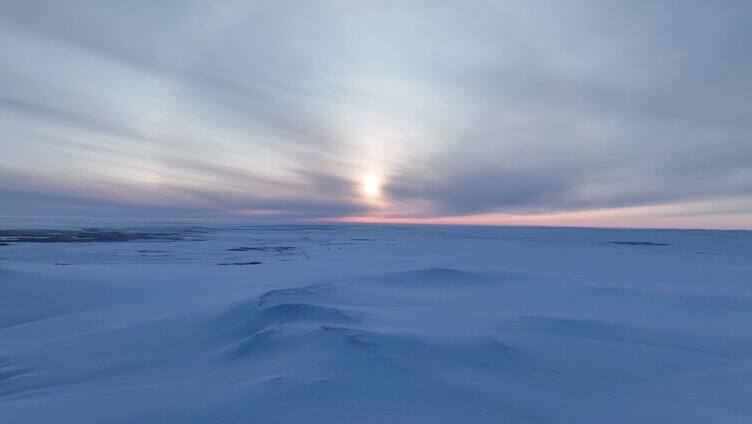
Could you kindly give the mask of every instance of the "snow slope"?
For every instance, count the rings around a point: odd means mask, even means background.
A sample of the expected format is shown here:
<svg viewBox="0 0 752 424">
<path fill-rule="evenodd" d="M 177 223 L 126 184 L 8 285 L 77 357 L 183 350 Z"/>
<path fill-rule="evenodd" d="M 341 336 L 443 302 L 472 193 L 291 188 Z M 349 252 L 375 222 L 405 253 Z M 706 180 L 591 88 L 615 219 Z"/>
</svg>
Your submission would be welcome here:
<svg viewBox="0 0 752 424">
<path fill-rule="evenodd" d="M 187 230 L 174 224 L 106 222 L 107 227 L 143 231 L 153 229 L 180 234 L 171 239 L 75 243 L 11 243 L 0 248 L 0 422 L 28 423 L 217 422 L 291 423 L 750 423 L 752 414 L 752 233 L 740 231 L 703 231 L 335 225 L 287 226 L 213 225 Z"/>
</svg>

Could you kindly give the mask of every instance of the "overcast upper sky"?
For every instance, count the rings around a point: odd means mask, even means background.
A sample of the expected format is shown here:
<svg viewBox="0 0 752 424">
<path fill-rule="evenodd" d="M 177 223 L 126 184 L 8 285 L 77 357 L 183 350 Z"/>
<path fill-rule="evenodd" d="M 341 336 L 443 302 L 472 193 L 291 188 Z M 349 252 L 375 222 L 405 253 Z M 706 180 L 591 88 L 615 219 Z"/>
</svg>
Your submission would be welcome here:
<svg viewBox="0 0 752 424">
<path fill-rule="evenodd" d="M 737 1 L 321 1 L 8 1 L 0 2 L 0 216 L 208 217 L 460 223 L 752 228 L 752 1 Z"/>
</svg>

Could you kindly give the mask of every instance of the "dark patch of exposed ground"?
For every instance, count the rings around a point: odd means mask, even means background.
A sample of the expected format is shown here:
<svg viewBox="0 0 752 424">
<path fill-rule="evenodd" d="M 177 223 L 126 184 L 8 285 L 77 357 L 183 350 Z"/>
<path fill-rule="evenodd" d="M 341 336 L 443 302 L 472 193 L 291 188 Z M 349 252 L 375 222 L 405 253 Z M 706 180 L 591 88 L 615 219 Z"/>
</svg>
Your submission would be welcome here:
<svg viewBox="0 0 752 424">
<path fill-rule="evenodd" d="M 624 245 L 645 246 L 666 246 L 670 244 L 666 243 L 653 242 L 645 241 L 613 241 L 609 243 L 620 245 Z"/>
<path fill-rule="evenodd" d="M 241 247 L 225 249 L 228 251 L 233 251 L 240 252 L 251 251 L 274 252 L 283 252 L 298 249 L 294 246 L 265 246 L 255 247 L 241 246 Z"/>
</svg>

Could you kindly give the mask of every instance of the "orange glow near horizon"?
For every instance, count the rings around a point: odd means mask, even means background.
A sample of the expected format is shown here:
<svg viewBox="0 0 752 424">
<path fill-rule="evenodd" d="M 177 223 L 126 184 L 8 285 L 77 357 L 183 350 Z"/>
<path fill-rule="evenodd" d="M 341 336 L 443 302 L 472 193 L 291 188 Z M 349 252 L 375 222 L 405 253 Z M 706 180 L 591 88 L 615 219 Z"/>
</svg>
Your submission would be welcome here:
<svg viewBox="0 0 752 424">
<path fill-rule="evenodd" d="M 677 206 L 648 206 L 642 207 L 541 214 L 498 214 L 434 217 L 382 216 L 355 216 L 317 220 L 321 221 L 353 223 L 392 224 L 474 225 L 485 226 L 532 226 L 555 227 L 596 227 L 629 228 L 723 229 L 739 229 L 750 228 L 749 217 L 742 215 L 724 217 L 726 225 L 719 227 L 715 216 L 680 216 L 676 214 Z"/>
</svg>

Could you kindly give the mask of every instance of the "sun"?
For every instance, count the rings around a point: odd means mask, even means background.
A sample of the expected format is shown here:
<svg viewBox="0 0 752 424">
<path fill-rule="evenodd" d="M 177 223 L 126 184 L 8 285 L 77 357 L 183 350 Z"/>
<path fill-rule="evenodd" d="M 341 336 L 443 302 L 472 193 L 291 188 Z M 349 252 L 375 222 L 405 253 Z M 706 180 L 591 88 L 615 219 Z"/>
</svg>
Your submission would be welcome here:
<svg viewBox="0 0 752 424">
<path fill-rule="evenodd" d="M 363 178 L 363 187 L 362 185 L 363 192 L 366 197 L 373 198 L 377 197 L 380 193 L 381 189 L 381 182 L 379 177 L 370 173 Z"/>
</svg>

